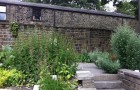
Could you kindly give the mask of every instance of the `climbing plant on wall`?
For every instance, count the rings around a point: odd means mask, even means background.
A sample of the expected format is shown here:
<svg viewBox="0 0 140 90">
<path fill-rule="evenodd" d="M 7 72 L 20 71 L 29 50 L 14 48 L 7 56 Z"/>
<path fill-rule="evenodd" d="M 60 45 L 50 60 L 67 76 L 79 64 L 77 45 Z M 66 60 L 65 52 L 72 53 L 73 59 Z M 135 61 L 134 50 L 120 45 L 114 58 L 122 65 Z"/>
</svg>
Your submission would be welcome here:
<svg viewBox="0 0 140 90">
<path fill-rule="evenodd" d="M 19 24 L 15 22 L 14 22 L 10 24 L 10 28 L 12 35 L 12 36 L 16 38 L 18 36 Z"/>
</svg>

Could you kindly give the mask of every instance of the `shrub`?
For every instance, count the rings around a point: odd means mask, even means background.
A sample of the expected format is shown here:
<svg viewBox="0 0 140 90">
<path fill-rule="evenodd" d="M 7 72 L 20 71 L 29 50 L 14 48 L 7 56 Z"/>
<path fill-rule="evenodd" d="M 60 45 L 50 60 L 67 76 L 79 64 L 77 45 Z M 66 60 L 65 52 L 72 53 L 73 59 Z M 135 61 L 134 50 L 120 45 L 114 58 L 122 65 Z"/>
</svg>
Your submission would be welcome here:
<svg viewBox="0 0 140 90">
<path fill-rule="evenodd" d="M 90 52 L 89 55 L 90 59 L 96 64 L 98 65 L 98 61 L 101 59 L 108 59 L 109 57 L 108 58 L 109 54 L 110 53 L 104 52 L 104 53 L 97 50 L 98 51 Z M 99 66 L 100 66 L 100 65 L 99 64 Z"/>
<path fill-rule="evenodd" d="M 108 73 L 117 73 L 118 69 L 120 69 L 120 65 L 118 61 L 116 60 L 117 61 L 112 61 L 109 55 L 110 54 L 106 52 L 94 51 L 95 52 L 90 52 L 89 55 L 91 60 L 94 60 L 94 62 L 98 67 L 103 69 L 104 70 Z"/>
<path fill-rule="evenodd" d="M 105 60 L 100 61 L 101 68 L 103 68 L 107 73 L 111 73 L 112 74 L 117 73 L 120 68 L 120 64 L 119 61 L 114 61 L 114 62 L 110 60 L 107 59 Z"/>
<path fill-rule="evenodd" d="M 98 50 L 98 52 L 97 56 L 98 54 L 97 58 L 96 62 L 95 62 L 98 67 L 101 68 L 102 68 L 102 64 L 101 64 L 103 61 L 110 60 L 109 55 L 109 53 L 105 52 L 99 52 Z M 103 69 L 104 69 L 104 68 L 103 67 Z"/>
<path fill-rule="evenodd" d="M 90 59 L 90 58 L 86 50 L 82 50 L 82 52 L 79 56 L 79 60 L 83 62 L 87 62 L 87 63 L 91 62 Z"/>
<path fill-rule="evenodd" d="M 21 83 L 23 78 L 24 78 L 24 75 L 20 72 L 15 69 L 10 70 L 0 69 L 0 87 L 4 87 L 7 86 L 5 87 L 12 86 L 17 86 L 23 84 Z"/>
<path fill-rule="evenodd" d="M 122 26 L 118 27 L 114 34 L 112 34 L 111 39 L 111 43 L 112 49 L 117 56 L 120 61 L 121 67 L 123 68 L 136 70 L 134 69 L 140 69 L 140 36 L 139 36 L 134 32 L 135 31 L 128 26 L 126 25 L 124 26 Z"/>
<path fill-rule="evenodd" d="M 95 63 L 97 59 L 100 52 L 96 51 L 92 52 L 91 52 L 88 54 L 92 62 L 93 61 Z"/>
</svg>

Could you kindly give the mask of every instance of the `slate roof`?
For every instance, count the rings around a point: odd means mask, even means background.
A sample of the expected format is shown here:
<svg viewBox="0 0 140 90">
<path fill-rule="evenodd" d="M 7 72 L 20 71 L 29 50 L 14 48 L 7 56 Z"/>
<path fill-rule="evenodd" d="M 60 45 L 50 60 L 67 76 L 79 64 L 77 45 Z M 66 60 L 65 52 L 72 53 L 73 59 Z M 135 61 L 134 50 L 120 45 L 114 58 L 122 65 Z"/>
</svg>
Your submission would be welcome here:
<svg viewBox="0 0 140 90">
<path fill-rule="evenodd" d="M 135 17 L 129 15 L 113 12 L 107 12 L 103 11 L 91 10 L 84 9 L 74 8 L 61 6 L 46 4 L 37 3 L 25 2 L 16 1 L 8 0 L 0 0 L 0 4 L 6 4 L 19 5 L 31 7 L 37 7 L 50 9 L 57 10 L 66 11 L 71 12 L 84 13 L 89 14 L 100 15 L 107 16 L 118 17 L 129 18 L 132 19 L 130 18 L 134 19 Z"/>
</svg>

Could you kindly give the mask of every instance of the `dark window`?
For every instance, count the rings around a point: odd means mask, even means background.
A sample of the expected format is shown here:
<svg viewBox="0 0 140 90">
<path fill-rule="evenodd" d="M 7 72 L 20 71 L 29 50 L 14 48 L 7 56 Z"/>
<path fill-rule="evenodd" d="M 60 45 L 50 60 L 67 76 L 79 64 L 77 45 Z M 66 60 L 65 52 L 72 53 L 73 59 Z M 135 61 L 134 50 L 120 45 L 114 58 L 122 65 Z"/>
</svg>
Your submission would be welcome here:
<svg viewBox="0 0 140 90">
<path fill-rule="evenodd" d="M 6 6 L 1 6 L 0 4 L 0 20 L 6 20 Z"/>
<path fill-rule="evenodd" d="M 39 8 L 33 8 L 33 20 L 41 20 L 41 9 Z"/>
</svg>

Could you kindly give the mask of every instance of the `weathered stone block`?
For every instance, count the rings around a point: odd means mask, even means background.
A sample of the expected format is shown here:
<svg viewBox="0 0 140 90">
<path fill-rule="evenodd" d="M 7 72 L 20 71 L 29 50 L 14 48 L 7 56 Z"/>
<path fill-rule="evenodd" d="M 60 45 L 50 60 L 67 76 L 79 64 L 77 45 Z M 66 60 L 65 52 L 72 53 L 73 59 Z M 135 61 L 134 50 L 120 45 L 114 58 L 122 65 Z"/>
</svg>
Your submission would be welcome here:
<svg viewBox="0 0 140 90">
<path fill-rule="evenodd" d="M 82 82 L 83 88 L 95 88 L 93 81 L 94 80 L 83 80 Z"/>
</svg>

